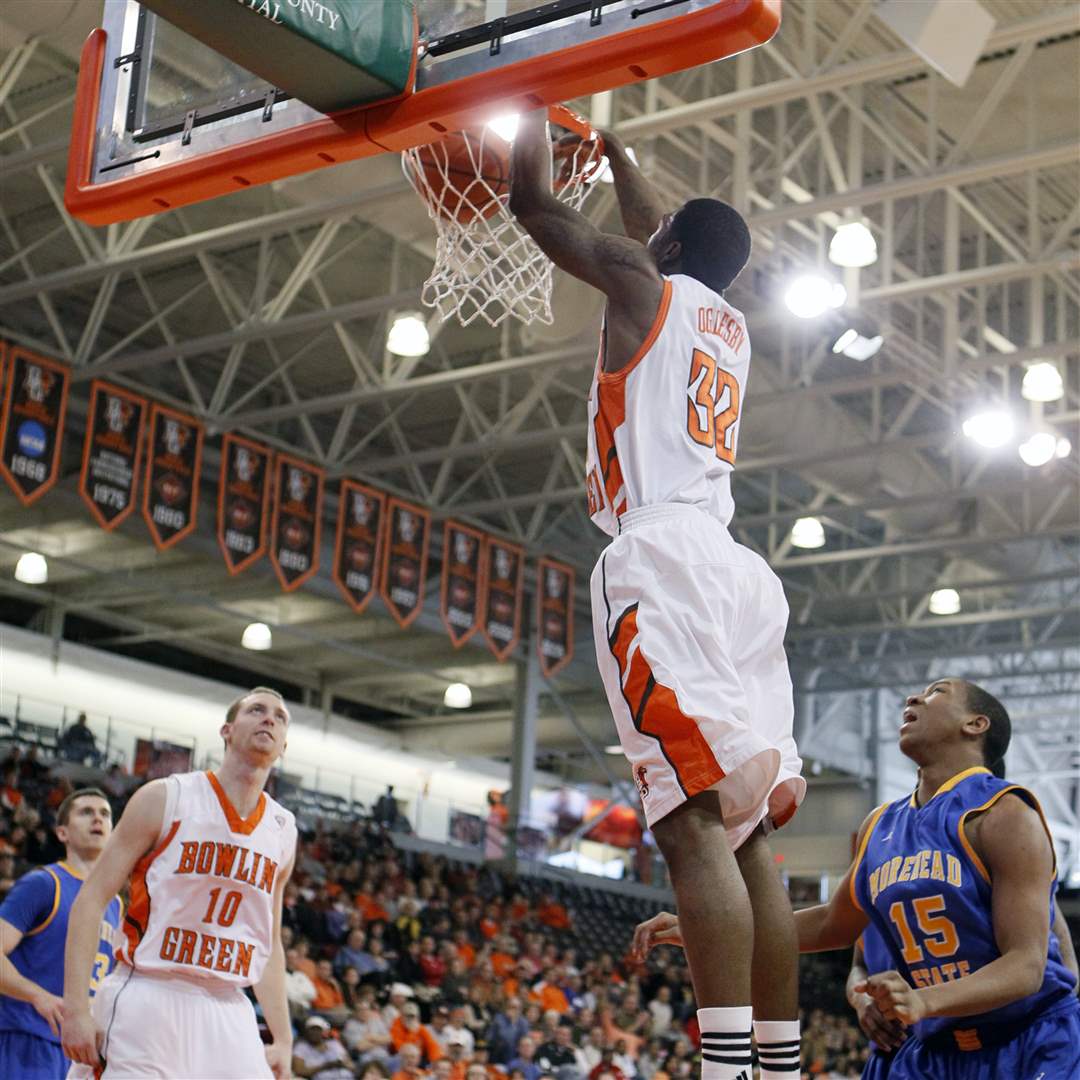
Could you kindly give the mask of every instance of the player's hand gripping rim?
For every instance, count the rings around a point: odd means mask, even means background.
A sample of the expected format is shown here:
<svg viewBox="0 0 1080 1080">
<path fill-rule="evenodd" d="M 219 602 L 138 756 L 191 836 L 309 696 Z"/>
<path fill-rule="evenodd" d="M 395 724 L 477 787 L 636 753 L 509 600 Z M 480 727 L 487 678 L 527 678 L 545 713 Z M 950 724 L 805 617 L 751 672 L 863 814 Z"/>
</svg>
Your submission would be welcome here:
<svg viewBox="0 0 1080 1080">
<path fill-rule="evenodd" d="M 631 959 L 639 963 L 644 962 L 650 950 L 656 946 L 665 944 L 683 947 L 683 942 L 680 931 L 678 917 L 670 912 L 662 912 L 638 925 L 635 929 L 630 952 Z"/>
</svg>

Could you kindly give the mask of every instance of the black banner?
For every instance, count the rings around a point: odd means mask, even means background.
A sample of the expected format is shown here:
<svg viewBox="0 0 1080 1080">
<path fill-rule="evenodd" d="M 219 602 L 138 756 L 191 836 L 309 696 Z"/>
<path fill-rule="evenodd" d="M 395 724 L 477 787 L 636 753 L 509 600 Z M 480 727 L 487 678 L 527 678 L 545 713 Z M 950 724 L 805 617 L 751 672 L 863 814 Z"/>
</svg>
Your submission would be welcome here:
<svg viewBox="0 0 1080 1080">
<path fill-rule="evenodd" d="M 133 512 L 135 505 L 138 471 L 145 427 L 144 422 L 149 406 L 147 399 L 129 391 L 95 379 L 91 387 L 79 488 L 79 493 L 102 528 L 111 531 Z"/>
<path fill-rule="evenodd" d="M 523 590 L 524 552 L 521 547 L 489 537 L 486 555 L 485 590 L 483 609 L 484 636 L 497 659 L 504 661 L 510 656 L 519 640 Z"/>
<path fill-rule="evenodd" d="M 238 574 L 260 558 L 267 549 L 267 531 L 272 455 L 268 448 L 232 433 L 225 433 L 222 444 L 219 488 L 217 534 L 220 548 L 230 574 Z"/>
<path fill-rule="evenodd" d="M 483 601 L 483 570 L 486 538 L 483 533 L 468 526 L 448 520 L 445 524 L 441 586 L 441 616 L 454 647 L 462 646 L 479 628 Z"/>
<path fill-rule="evenodd" d="M 149 427 L 149 444 L 143 495 L 143 514 L 155 545 L 160 550 L 166 550 L 195 529 L 197 517 L 203 426 L 191 417 L 155 403 L 151 405 Z"/>
<path fill-rule="evenodd" d="M 573 655 L 573 603 L 574 569 L 564 564 L 543 557 L 538 560 L 537 575 L 538 646 L 541 671 L 549 679 L 569 663 Z"/>
<path fill-rule="evenodd" d="M 6 391 L 0 423 L 0 470 L 22 504 L 27 507 L 39 498 L 55 483 L 58 474 L 69 381 L 69 369 L 18 347 L 11 347 L 9 356 Z"/>
<path fill-rule="evenodd" d="M 333 579 L 352 608 L 358 613 L 363 611 L 375 593 L 378 577 L 386 499 L 385 494 L 344 478 L 340 489 Z"/>
<path fill-rule="evenodd" d="M 277 459 L 271 554 L 271 561 L 284 591 L 293 591 L 316 573 L 319 564 L 324 470 L 284 454 L 279 454 Z"/>
<path fill-rule="evenodd" d="M 430 529 L 430 512 L 392 497 L 387 508 L 386 554 L 383 561 L 380 592 L 391 614 L 401 627 L 407 627 L 418 615 L 422 607 L 425 587 Z"/>
</svg>

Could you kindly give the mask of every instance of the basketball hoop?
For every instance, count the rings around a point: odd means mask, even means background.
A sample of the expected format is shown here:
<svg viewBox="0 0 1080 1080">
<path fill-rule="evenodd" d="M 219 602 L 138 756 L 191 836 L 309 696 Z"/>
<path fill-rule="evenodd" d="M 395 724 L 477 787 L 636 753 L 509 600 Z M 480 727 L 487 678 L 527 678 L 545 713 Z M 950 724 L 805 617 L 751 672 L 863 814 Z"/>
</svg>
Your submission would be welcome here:
<svg viewBox="0 0 1080 1080">
<path fill-rule="evenodd" d="M 511 314 L 526 324 L 536 321 L 552 324 L 551 299 L 553 265 L 509 212 L 510 144 L 487 125 L 446 136 L 439 142 L 407 150 L 402 154 L 404 174 L 425 204 L 438 232 L 434 268 L 423 289 L 422 300 L 427 306 L 438 309 L 444 320 L 455 314 L 464 327 L 480 316 L 495 327 Z M 580 136 L 581 142 L 554 148 L 552 188 L 556 199 L 579 210 L 601 168 L 604 144 L 586 121 L 563 106 L 551 106 L 548 117 L 554 124 Z"/>
</svg>

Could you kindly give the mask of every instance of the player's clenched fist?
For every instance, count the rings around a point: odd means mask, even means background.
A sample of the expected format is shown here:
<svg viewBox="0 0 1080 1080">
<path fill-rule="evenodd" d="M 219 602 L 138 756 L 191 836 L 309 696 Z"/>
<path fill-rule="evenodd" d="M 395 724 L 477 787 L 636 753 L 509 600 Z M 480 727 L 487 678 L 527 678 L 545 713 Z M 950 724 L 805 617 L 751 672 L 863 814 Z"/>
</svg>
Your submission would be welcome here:
<svg viewBox="0 0 1080 1080">
<path fill-rule="evenodd" d="M 633 960 L 643 962 L 652 948 L 658 945 L 667 944 L 683 947 L 683 942 L 680 931 L 678 917 L 670 912 L 662 912 L 636 926 L 630 953 Z"/>
<path fill-rule="evenodd" d="M 923 999 L 917 990 L 911 987 L 897 971 L 887 971 L 870 976 L 863 982 L 858 984 L 853 988 L 855 992 L 868 994 L 875 1002 L 880 1012 L 886 1019 L 897 1020 L 908 1026 L 915 1024 L 926 1017 L 927 1011 Z"/>
<path fill-rule="evenodd" d="M 99 1050 L 100 1040 L 96 1026 L 88 1009 L 84 1009 L 77 1013 L 70 1014 L 65 1010 L 61 1024 L 61 1040 L 64 1053 L 73 1062 L 95 1067 L 101 1063 Z"/>
</svg>

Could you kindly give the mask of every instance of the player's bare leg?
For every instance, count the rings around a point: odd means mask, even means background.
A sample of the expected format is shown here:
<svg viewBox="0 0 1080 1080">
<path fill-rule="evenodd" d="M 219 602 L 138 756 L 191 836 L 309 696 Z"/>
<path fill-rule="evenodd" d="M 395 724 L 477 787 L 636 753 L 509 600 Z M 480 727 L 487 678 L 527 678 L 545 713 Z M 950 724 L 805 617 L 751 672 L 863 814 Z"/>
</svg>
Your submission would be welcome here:
<svg viewBox="0 0 1080 1080">
<path fill-rule="evenodd" d="M 798 944 L 793 912 L 763 830 L 759 827 L 737 851 L 735 857 L 749 896 L 753 912 L 754 926 L 751 990 L 755 1030 L 763 1079 L 792 1075 L 792 1066 L 799 1062 L 798 987 Z"/>
<path fill-rule="evenodd" d="M 754 918 L 749 896 L 734 855 L 729 848 L 717 791 L 703 791 L 655 824 L 653 831 L 668 868 L 677 903 L 682 936 L 698 1006 L 703 1042 L 702 1080 L 724 1080 L 750 1075 L 749 1041 L 751 1018 L 751 970 L 754 936 Z"/>
</svg>

